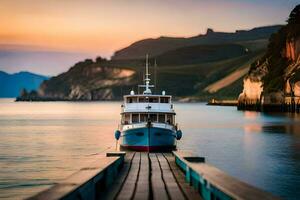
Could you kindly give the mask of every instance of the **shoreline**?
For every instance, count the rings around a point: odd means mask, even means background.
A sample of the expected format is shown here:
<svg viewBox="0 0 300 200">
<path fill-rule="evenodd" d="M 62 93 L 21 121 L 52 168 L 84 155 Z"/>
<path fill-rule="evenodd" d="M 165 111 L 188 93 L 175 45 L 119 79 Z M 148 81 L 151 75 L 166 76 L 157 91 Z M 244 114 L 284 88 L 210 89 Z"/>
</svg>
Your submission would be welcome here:
<svg viewBox="0 0 300 200">
<path fill-rule="evenodd" d="M 238 106 L 238 101 L 236 100 L 217 100 L 213 99 L 209 101 L 206 105 L 213 106 Z"/>
<path fill-rule="evenodd" d="M 89 99 L 91 100 L 83 99 L 72 99 L 52 98 L 28 98 L 16 97 L 12 97 L 10 98 L 1 98 L 4 99 L 11 99 L 15 102 L 98 102 L 117 102 L 122 101 L 122 98 L 110 99 Z M 191 98 L 176 98 L 172 101 L 178 103 L 203 103 L 210 106 L 238 106 L 238 101 L 236 100 L 217 100 L 213 99 L 207 100 L 203 99 Z"/>
<path fill-rule="evenodd" d="M 72 99 L 30 99 L 29 99 L 9 98 L 7 99 L 11 99 L 15 102 L 118 102 L 123 100 L 121 99 L 104 99 L 90 100 Z M 203 103 L 210 106 L 236 106 L 238 105 L 237 101 L 233 100 L 222 100 L 214 102 L 209 101 L 205 100 L 198 100 L 194 99 L 186 101 L 187 100 L 182 101 L 181 99 L 176 99 L 172 102 L 181 103 Z M 4 98 L 2 99 L 6 99 L 8 98 Z"/>
</svg>

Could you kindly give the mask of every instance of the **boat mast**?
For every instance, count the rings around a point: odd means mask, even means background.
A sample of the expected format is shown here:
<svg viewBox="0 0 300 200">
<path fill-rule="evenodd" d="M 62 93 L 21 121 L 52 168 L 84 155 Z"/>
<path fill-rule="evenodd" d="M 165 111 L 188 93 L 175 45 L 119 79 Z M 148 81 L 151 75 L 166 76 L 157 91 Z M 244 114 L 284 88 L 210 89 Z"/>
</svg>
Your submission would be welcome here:
<svg viewBox="0 0 300 200">
<path fill-rule="evenodd" d="M 155 85 L 154 89 L 154 93 L 156 93 L 157 89 L 157 65 L 156 60 L 155 58 L 154 65 L 154 87 Z"/>
<path fill-rule="evenodd" d="M 151 80 L 149 76 L 150 76 L 149 71 L 148 67 L 149 69 L 148 59 L 148 53 L 146 56 L 146 70 L 145 77 L 144 82 L 145 80 L 145 85 L 139 85 L 139 87 L 144 87 L 145 89 L 143 93 L 144 94 L 150 94 L 152 93 L 150 87 L 154 87 L 154 85 L 150 85 L 150 80 Z"/>
<path fill-rule="evenodd" d="M 149 87 L 150 80 L 149 75 L 150 75 L 149 72 L 148 67 L 149 69 L 148 62 L 148 53 L 146 56 L 146 69 L 145 80 L 146 88 L 144 92 L 144 93 L 148 93 L 146 94 L 150 93 L 151 95 L 151 91 Z"/>
</svg>

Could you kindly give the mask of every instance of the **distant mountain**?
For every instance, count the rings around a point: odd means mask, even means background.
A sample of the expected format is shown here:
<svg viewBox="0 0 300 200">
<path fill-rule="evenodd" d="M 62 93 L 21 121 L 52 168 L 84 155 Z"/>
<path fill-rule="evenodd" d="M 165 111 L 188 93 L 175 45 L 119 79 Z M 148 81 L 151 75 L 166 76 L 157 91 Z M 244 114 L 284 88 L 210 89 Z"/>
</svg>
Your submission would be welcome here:
<svg viewBox="0 0 300 200">
<path fill-rule="evenodd" d="M 45 80 L 49 79 L 49 77 L 43 76 L 28 72 L 22 72 L 11 74 L 5 73 L 7 72 L 0 71 L 0 85 L 1 83 L 0 92 L 0 98 L 7 97 L 15 97 L 19 96 L 22 89 L 24 88 L 29 91 L 32 90 L 37 90 L 42 82 Z"/>
<path fill-rule="evenodd" d="M 279 25 L 275 25 L 273 26 L 269 26 L 254 28 L 250 30 L 238 30 L 233 33 L 219 32 L 215 32 L 211 29 L 208 29 L 206 35 L 200 35 L 188 38 L 172 37 L 160 37 L 156 39 L 146 39 L 138 41 L 123 49 L 116 51 L 111 60 L 128 59 L 139 59 L 144 57 L 147 53 L 153 56 L 156 56 L 171 50 L 177 49 L 183 47 L 195 45 L 206 45 L 232 43 L 237 43 L 245 41 L 251 41 L 264 39 L 268 39 L 271 34 L 279 30 L 283 26 Z"/>
<path fill-rule="evenodd" d="M 113 58 L 110 60 L 103 59 L 99 57 L 95 60 L 87 59 L 77 63 L 66 72 L 54 77 L 42 83 L 37 93 L 26 94 L 17 100 L 110 100 L 121 99 L 123 94 L 128 94 L 132 89 L 138 91 L 137 85 L 143 82 L 143 78 L 145 62 L 145 55 L 148 53 L 150 57 L 151 84 L 155 82 L 156 88 L 152 89 L 157 93 L 165 89 L 168 94 L 172 94 L 178 99 L 187 99 L 206 100 L 210 98 L 237 98 L 242 89 L 242 82 L 252 62 L 257 59 L 265 53 L 270 35 L 278 30 L 281 26 L 271 26 L 267 27 L 254 28 L 248 31 L 237 31 L 234 33 L 227 33 L 215 32 L 209 29 L 205 35 L 201 35 L 189 38 L 179 38 L 161 37 L 157 39 L 148 39 L 137 42 L 122 50 L 116 52 Z M 154 71 L 154 63 L 155 59 L 157 64 L 156 73 Z"/>
</svg>

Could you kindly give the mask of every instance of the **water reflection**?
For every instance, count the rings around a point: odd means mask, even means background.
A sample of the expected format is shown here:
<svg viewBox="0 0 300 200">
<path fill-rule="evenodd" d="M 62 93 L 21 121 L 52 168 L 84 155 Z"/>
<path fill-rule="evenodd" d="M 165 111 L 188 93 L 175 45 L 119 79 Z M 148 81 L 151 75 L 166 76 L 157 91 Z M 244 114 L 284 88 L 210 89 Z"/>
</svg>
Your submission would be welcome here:
<svg viewBox="0 0 300 200">
<path fill-rule="evenodd" d="M 244 117 L 247 119 L 255 119 L 261 114 L 259 112 L 249 111 L 244 111 L 243 114 L 244 112 Z"/>
<path fill-rule="evenodd" d="M 116 124 L 120 109 L 118 103 L 81 103 L 51 102 L 35 103 L 25 102 L 15 103 L 11 101 L 0 102 L 0 198 L 19 199 L 26 197 L 46 188 L 84 166 L 92 159 L 93 154 L 101 152 L 111 147 L 114 142 L 112 134 Z"/>
<path fill-rule="evenodd" d="M 247 133 L 260 133 L 262 132 L 262 128 L 261 124 L 245 124 L 244 128 L 244 132 Z"/>
<path fill-rule="evenodd" d="M 241 112 L 232 107 L 206 107 L 200 104 L 194 105 L 181 105 L 178 117 L 181 123 L 189 125 L 183 128 L 184 132 L 183 140 L 179 147 L 185 148 L 189 148 L 206 157 L 208 162 L 212 163 L 227 172 L 236 177 L 279 196 L 288 199 L 298 199 L 300 192 L 298 188 L 300 177 L 300 153 L 299 148 L 300 138 L 298 137 L 300 124 L 299 115 L 273 114 L 265 114 L 254 112 Z"/>
<path fill-rule="evenodd" d="M 26 197 L 51 185 L 83 166 L 96 154 L 109 148 L 115 148 L 113 133 L 119 121 L 120 103 L 114 102 L 72 103 L 68 102 L 18 103 L 0 100 L 0 198 L 13 198 L 18 199 Z M 232 107 L 215 107 L 197 103 L 191 104 L 180 103 L 175 105 L 177 112 L 177 121 L 183 131 L 183 137 L 178 144 L 179 149 L 189 149 L 206 158 L 208 162 L 213 164 L 235 177 L 287 199 L 298 199 L 300 192 L 298 188 L 300 184 L 300 115 L 276 114 L 265 114 L 254 112 L 241 112 Z"/>
</svg>

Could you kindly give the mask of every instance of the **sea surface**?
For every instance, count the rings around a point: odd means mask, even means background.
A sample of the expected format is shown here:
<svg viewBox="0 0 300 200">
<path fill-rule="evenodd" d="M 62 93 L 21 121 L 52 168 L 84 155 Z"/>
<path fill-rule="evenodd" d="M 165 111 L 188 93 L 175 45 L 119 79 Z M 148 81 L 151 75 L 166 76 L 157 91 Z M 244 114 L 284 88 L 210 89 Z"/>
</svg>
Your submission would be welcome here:
<svg viewBox="0 0 300 200">
<path fill-rule="evenodd" d="M 114 132 L 118 126 L 120 115 L 120 102 L 15 102 L 11 99 L 0 99 L 0 199 L 23 199 L 51 186 L 56 182 L 68 176 L 89 162 L 93 156 L 102 152 L 115 149 Z M 183 137 L 178 143 L 178 149 L 189 149 L 205 157 L 207 161 L 235 177 L 268 191 L 285 199 L 300 199 L 300 115 L 276 114 L 265 114 L 254 112 L 247 112 L 237 111 L 235 107 L 206 106 L 200 103 L 175 103 L 175 108 L 177 112 L 177 121 L 183 132 Z"/>
</svg>

